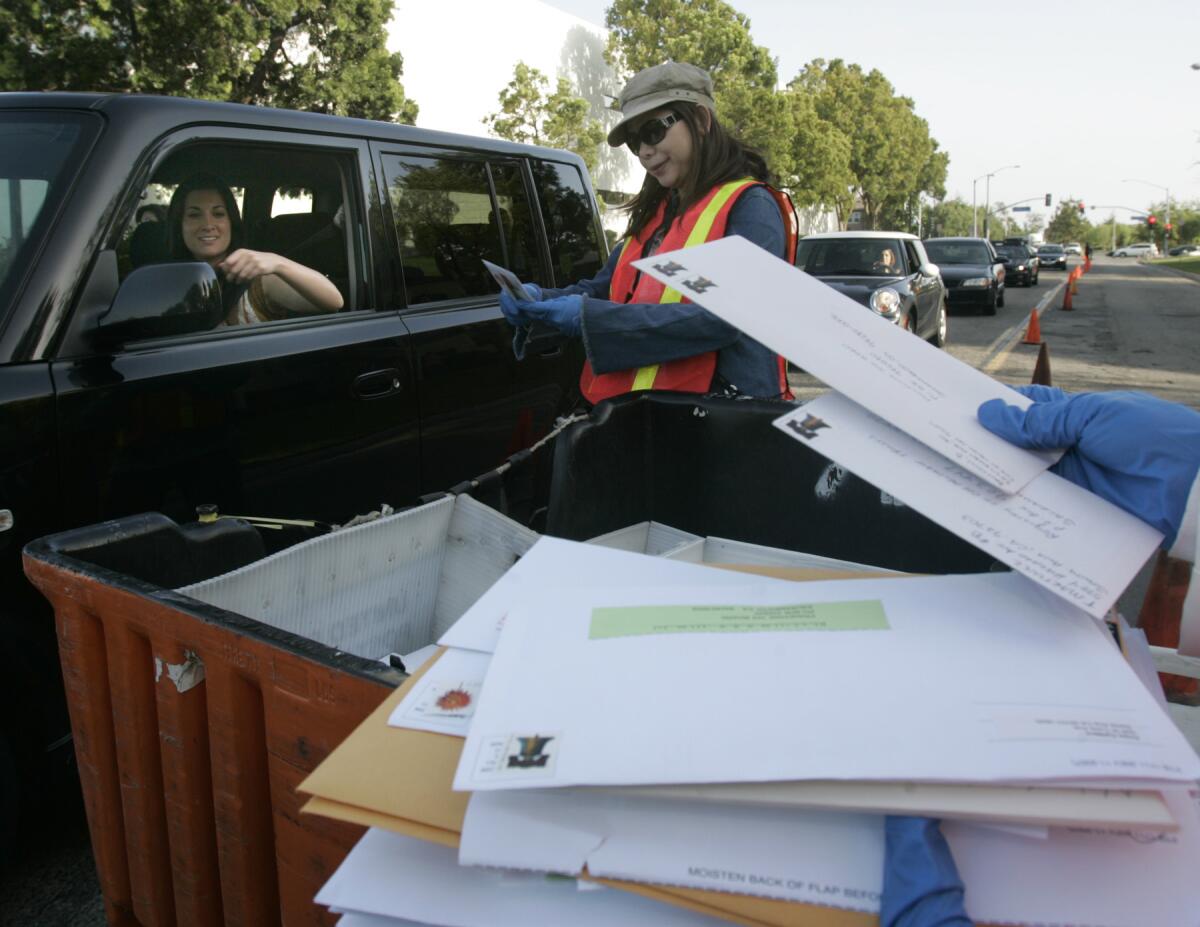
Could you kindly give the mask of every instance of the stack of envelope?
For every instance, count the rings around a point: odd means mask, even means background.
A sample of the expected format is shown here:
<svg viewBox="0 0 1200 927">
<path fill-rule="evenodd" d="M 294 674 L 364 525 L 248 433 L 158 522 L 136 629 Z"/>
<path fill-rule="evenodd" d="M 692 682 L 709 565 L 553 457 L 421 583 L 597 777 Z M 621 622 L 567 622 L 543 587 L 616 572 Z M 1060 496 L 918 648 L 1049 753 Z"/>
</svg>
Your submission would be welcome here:
<svg viewBox="0 0 1200 927">
<path fill-rule="evenodd" d="M 878 910 L 883 862 L 883 814 L 904 813 L 939 816 L 967 887 L 968 910 L 978 921 L 1002 923 L 1183 924 L 1200 908 L 1200 891 L 1191 875 L 1200 856 L 1200 761 L 1122 656 L 1104 625 L 1017 574 L 822 580 L 802 584 L 543 538 L 442 637 L 443 650 L 400 688 L 300 788 L 313 797 L 306 809 L 373 828 L 316 900 L 344 914 L 344 923 L 496 924 L 508 921 L 627 923 L 869 924 Z"/>
<path fill-rule="evenodd" d="M 1011 567 L 1014 572 L 966 576 L 818 578 L 796 583 L 543 538 L 441 637 L 445 650 L 403 686 L 303 784 L 311 811 L 375 827 L 317 899 L 356 923 L 496 924 L 508 921 L 646 923 L 716 918 L 752 925 L 856 925 L 874 922 L 882 885 L 885 814 L 938 816 L 966 887 L 966 910 L 978 923 L 1195 926 L 1200 908 L 1200 760 L 1152 694 L 1153 673 L 1136 672 L 1102 619 L 1163 538 L 1140 520 L 1047 470 L 1062 452 L 1016 449 L 978 424 L 975 409 L 990 398 L 1025 407 L 1031 401 L 908 334 L 752 244 L 733 237 L 638 261 L 638 269 L 679 291 L 836 389 L 778 420 L 777 427 Z"/>
</svg>

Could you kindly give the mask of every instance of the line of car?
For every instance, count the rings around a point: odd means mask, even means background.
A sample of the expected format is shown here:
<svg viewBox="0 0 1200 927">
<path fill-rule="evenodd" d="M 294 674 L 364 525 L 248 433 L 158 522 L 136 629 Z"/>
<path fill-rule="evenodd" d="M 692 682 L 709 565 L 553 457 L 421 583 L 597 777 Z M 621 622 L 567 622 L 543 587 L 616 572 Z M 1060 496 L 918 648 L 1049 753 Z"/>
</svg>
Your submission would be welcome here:
<svg viewBox="0 0 1200 927">
<path fill-rule="evenodd" d="M 1006 285 L 1037 286 L 1042 267 L 1066 269 L 1068 252 L 1082 253 L 1077 243 L 1039 245 L 1036 249 L 1024 238 L 1011 238 L 999 243 L 976 237 L 944 237 L 921 239 L 909 233 L 886 231 L 848 231 L 811 234 L 799 242 L 796 261 L 798 267 L 840 292 L 940 348 L 946 344 L 948 314 L 952 308 L 973 308 L 989 316 L 1004 306 Z"/>
</svg>

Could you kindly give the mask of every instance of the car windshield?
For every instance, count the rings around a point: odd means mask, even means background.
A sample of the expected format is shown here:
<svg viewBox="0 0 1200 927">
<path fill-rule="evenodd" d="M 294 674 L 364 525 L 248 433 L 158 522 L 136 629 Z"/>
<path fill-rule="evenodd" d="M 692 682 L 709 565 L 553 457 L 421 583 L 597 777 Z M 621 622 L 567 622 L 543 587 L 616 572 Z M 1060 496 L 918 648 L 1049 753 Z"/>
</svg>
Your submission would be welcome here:
<svg viewBox="0 0 1200 927">
<path fill-rule="evenodd" d="M 99 127 L 99 117 L 81 113 L 40 113 L 25 111 L 0 112 L 0 307 L 11 304 L 11 295 L 21 276 L 17 269 L 29 266 L 61 200 L 82 163 L 82 157 Z"/>
<path fill-rule="evenodd" d="M 925 242 L 925 249 L 931 261 L 939 265 L 972 264 L 989 264 L 993 261 L 991 254 L 986 244 L 980 241 L 941 241 L 931 240 Z"/>
<path fill-rule="evenodd" d="M 798 267 L 815 276 L 898 276 L 906 274 L 902 258 L 903 250 L 898 240 L 878 238 L 818 238 L 799 241 L 796 262 Z"/>
<path fill-rule="evenodd" d="M 1044 245 L 1038 248 L 1038 254 L 1059 254 L 1063 253 L 1063 248 L 1058 245 Z"/>
<path fill-rule="evenodd" d="M 1026 258 L 1027 254 L 1023 246 L 1002 245 L 997 247 L 997 250 L 1000 255 L 1021 260 Z"/>
</svg>

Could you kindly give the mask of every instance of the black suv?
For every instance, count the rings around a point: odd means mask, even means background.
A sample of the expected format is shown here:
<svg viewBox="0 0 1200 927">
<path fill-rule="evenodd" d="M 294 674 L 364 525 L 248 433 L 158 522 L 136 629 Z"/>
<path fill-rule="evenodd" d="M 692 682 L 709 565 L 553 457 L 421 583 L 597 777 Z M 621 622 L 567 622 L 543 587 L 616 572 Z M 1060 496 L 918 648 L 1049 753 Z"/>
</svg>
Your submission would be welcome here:
<svg viewBox="0 0 1200 927">
<path fill-rule="evenodd" d="M 0 94 L 0 416 L 4 463 L 0 469 L 0 569 L 3 573 L 0 741 L 0 807 L 14 799 L 14 768 L 30 771 L 51 746 L 70 747 L 51 615 L 21 573 L 20 551 L 28 540 L 67 528 L 149 509 L 191 521 L 199 504 L 214 503 L 224 512 L 340 522 L 385 503 L 405 503 L 484 472 L 543 435 L 576 401 L 582 354 L 577 343 L 550 336 L 518 364 L 484 257 L 544 286 L 564 285 L 598 272 L 607 254 L 594 195 L 582 159 L 565 152 L 368 121 L 226 104 L 126 95 Z M 294 259 L 326 275 L 343 296 L 341 310 L 226 328 L 221 322 L 218 276 L 207 264 L 169 260 L 163 206 L 179 184 L 199 173 L 218 174 L 238 199 L 248 246 Z"/>
</svg>

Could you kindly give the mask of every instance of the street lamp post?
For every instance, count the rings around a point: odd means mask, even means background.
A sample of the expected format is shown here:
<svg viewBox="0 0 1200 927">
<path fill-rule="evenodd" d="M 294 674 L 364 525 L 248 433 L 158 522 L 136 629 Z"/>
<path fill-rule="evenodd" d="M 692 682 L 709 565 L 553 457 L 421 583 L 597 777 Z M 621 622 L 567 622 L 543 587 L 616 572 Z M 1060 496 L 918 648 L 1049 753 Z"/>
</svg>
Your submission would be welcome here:
<svg viewBox="0 0 1200 927">
<path fill-rule="evenodd" d="M 984 237 L 988 239 L 990 230 L 990 178 L 996 174 L 1004 170 L 1009 169 L 1019 168 L 1020 164 L 1014 164 L 1001 167 L 987 174 L 985 184 L 985 205 L 984 228 Z"/>
<path fill-rule="evenodd" d="M 1171 223 L 1171 201 L 1169 189 L 1168 187 L 1144 180 L 1136 179 L 1123 179 L 1123 182 L 1137 182 L 1161 189 L 1165 192 L 1166 200 L 1166 206 L 1165 227 L 1163 231 L 1164 239 L 1163 255 L 1165 256 L 1168 249 Z"/>
</svg>

